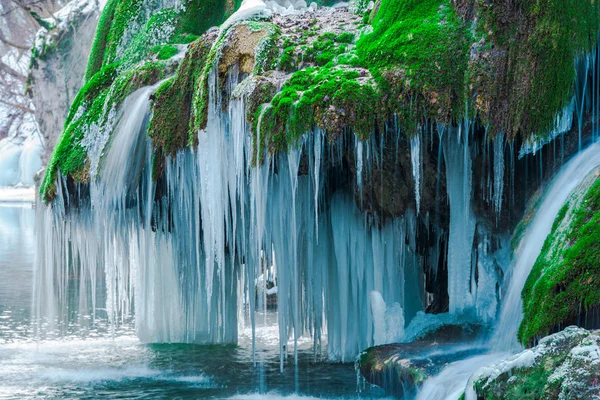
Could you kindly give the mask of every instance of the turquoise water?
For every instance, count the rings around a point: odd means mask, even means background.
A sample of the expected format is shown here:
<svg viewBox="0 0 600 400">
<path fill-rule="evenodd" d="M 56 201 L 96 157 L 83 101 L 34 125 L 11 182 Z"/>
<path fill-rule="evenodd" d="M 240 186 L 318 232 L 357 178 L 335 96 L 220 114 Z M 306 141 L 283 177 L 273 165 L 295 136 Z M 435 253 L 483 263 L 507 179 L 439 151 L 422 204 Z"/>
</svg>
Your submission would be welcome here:
<svg viewBox="0 0 600 400">
<path fill-rule="evenodd" d="M 275 312 L 258 313 L 257 342 L 257 364 L 252 363 L 250 327 L 242 327 L 238 346 L 167 344 L 142 344 L 135 335 L 132 328 L 125 326 L 115 333 L 99 324 L 96 330 L 87 330 L 71 327 L 67 336 L 51 339 L 35 340 L 30 317 L 34 260 L 35 260 L 34 211 L 30 205 L 0 203 L 0 399 L 51 398 L 73 398 L 82 399 L 105 398 L 142 399 L 173 398 L 251 399 L 260 398 L 383 398 L 382 390 L 362 383 L 360 394 L 357 390 L 357 376 L 353 365 L 327 362 L 326 354 L 313 354 L 311 338 L 307 338 L 302 342 L 298 365 L 294 365 L 292 356 L 288 359 L 283 373 L 280 372 L 278 343 L 277 316 Z"/>
</svg>

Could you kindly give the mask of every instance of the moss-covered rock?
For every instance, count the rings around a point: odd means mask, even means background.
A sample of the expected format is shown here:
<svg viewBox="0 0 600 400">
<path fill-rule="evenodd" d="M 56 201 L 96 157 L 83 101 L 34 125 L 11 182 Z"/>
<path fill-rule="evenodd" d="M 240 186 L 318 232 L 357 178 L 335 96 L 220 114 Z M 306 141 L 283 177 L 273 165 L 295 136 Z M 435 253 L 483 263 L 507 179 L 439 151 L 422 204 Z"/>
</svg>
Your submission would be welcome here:
<svg viewBox="0 0 600 400">
<path fill-rule="evenodd" d="M 473 40 L 465 22 L 458 15 L 451 1 L 444 0 L 383 0 L 373 23 L 374 28 L 372 33 L 364 35 L 358 43 L 358 53 L 362 65 L 367 66 L 377 78 L 382 90 L 387 98 L 389 111 L 399 114 L 406 129 L 413 132 L 427 117 L 446 123 L 458 120 L 464 116 L 464 107 L 466 99 L 465 80 L 469 56 L 469 48 Z"/>
<path fill-rule="evenodd" d="M 483 121 L 493 131 L 503 131 L 512 138 L 518 134 L 543 136 L 553 127 L 554 117 L 570 101 L 573 94 L 573 82 L 576 76 L 574 60 L 593 48 L 596 43 L 600 20 L 600 9 L 596 1 L 584 0 L 538 0 L 523 2 L 511 2 L 476 0 L 458 0 L 456 6 L 463 18 L 476 22 L 476 38 L 480 41 L 472 47 L 469 82 L 476 95 L 477 110 Z"/>
<path fill-rule="evenodd" d="M 52 200 L 55 194 L 55 183 L 59 172 L 77 182 L 88 182 L 90 175 L 90 164 L 87 153 L 88 147 L 83 141 L 87 134 L 96 131 L 110 130 L 115 111 L 128 95 L 138 88 L 156 83 L 176 68 L 179 60 L 174 56 L 184 51 L 187 44 L 195 40 L 210 27 L 219 24 L 241 4 L 241 0 L 185 0 L 185 7 L 165 8 L 164 3 L 147 0 L 109 0 L 100 18 L 86 72 L 86 83 L 73 102 L 65 122 L 65 129 L 50 160 L 41 188 L 42 197 L 47 201 Z M 176 125 L 171 136 L 163 135 L 157 146 L 158 152 L 174 153 L 175 147 L 171 148 L 179 136 L 179 131 Z M 186 82 L 187 91 L 177 93 L 183 100 L 177 102 L 172 100 L 169 104 L 177 104 L 189 109 L 192 102 L 188 93 L 195 89 Z M 194 75 L 199 70 L 207 70 L 204 57 L 192 68 L 185 68 L 191 76 L 179 79 L 195 83 Z M 179 115 L 173 111 L 163 117 L 171 123 L 170 115 Z M 191 46 L 192 57 L 197 55 L 196 46 Z M 153 132 L 160 130 L 156 117 Z M 165 94 L 168 82 L 161 89 Z M 184 147 L 177 144 L 177 149 Z"/>
<path fill-rule="evenodd" d="M 497 400 L 508 399 L 541 399 L 550 400 L 561 399 L 580 400 L 597 398 L 600 394 L 600 335 L 577 327 L 570 327 L 561 332 L 542 339 L 537 347 L 525 351 L 493 365 L 482 368 L 473 375 L 467 387 L 465 399 Z"/>
<path fill-rule="evenodd" d="M 208 29 L 219 24 L 241 4 L 241 0 L 185 0 L 182 7 L 165 7 L 163 3 L 150 0 L 109 0 L 99 22 L 95 40 L 86 73 L 86 79 L 89 79 L 103 67 L 113 63 L 121 63 L 125 67 L 136 63 L 146 57 L 151 49 L 158 45 L 165 44 L 169 42 L 180 42 L 181 38 L 190 35 L 201 35 Z"/>
<path fill-rule="evenodd" d="M 188 49 L 182 67 L 156 93 L 150 133 L 156 147 L 156 165 L 161 165 L 160 159 L 197 142 L 197 134 L 208 125 L 210 74 L 214 69 L 219 93 L 226 94 L 228 75 L 236 65 L 240 81 L 249 74 L 255 84 L 245 87 L 252 92 L 236 94 L 246 100 L 248 122 L 253 135 L 255 162 L 260 162 L 266 153 L 285 152 L 304 135 L 320 127 L 332 142 L 349 130 L 362 141 L 374 133 L 387 133 L 386 124 L 392 119 L 401 131 L 411 136 L 436 123 L 453 124 L 462 119 L 480 117 L 489 135 L 502 131 L 512 138 L 516 135 L 546 134 L 557 112 L 571 99 L 575 58 L 594 46 L 600 18 L 597 2 L 569 0 L 568 10 L 562 14 L 562 6 L 553 0 L 547 5 L 540 0 L 522 6 L 509 2 L 486 2 L 482 0 L 380 0 L 370 11 L 367 2 L 355 3 L 359 15 L 346 8 L 319 9 L 297 15 L 257 16 L 196 39 L 210 26 L 219 24 L 241 4 L 240 0 L 185 0 L 185 7 L 170 7 L 148 0 L 110 0 L 101 18 L 86 76 L 89 82 L 97 82 L 111 70 L 115 76 L 125 76 L 147 61 L 165 61 L 177 63 L 190 41 L 197 40 Z M 68 161 L 64 174 L 80 172 L 85 166 L 85 155 L 62 154 Z M 66 127 L 65 142 L 59 149 L 77 148 L 77 128 Z M 80 108 L 82 97 L 77 97 L 68 120 L 80 110 L 85 114 L 97 109 L 106 113 L 110 106 Z M 223 110 L 229 103 L 228 96 L 221 96 Z M 97 92 L 93 84 L 84 93 Z M 54 166 L 49 181 L 61 166 Z M 96 123 L 95 115 L 83 118 Z M 112 90 L 110 96 L 127 90 Z"/>
<path fill-rule="evenodd" d="M 600 307 L 600 184 L 599 171 L 594 171 L 574 193 L 567 204 L 561 210 L 554 223 L 551 233 L 546 240 L 542 250 L 529 276 L 522 293 L 523 301 L 524 317 L 519 330 L 519 340 L 524 344 L 531 344 L 536 340 L 562 327 L 577 323 L 591 327 L 600 328 L 594 311 Z M 589 311 L 591 318 L 585 318 Z"/>
<path fill-rule="evenodd" d="M 149 124 L 148 133 L 156 150 L 153 175 L 158 176 L 162 173 L 164 157 L 168 155 L 174 155 L 178 151 L 186 147 L 192 130 L 193 112 L 192 106 L 194 93 L 197 87 L 202 84 L 202 74 L 211 49 L 218 35 L 218 31 L 214 30 L 194 42 L 189 46 L 185 56 L 178 68 L 174 76 L 164 82 L 153 95 L 154 104 L 152 117 Z"/>
<path fill-rule="evenodd" d="M 66 128 L 59 140 L 47 167 L 40 189 L 41 194 L 45 201 L 51 201 L 56 194 L 56 182 L 59 172 L 74 179 L 75 182 L 85 183 L 89 181 L 91 166 L 87 154 L 88 146 L 85 142 L 86 135 L 100 135 L 102 131 L 111 129 L 117 107 L 123 102 L 126 97 L 140 87 L 151 85 L 164 78 L 167 72 L 167 66 L 162 62 L 153 62 L 149 61 L 118 75 L 117 70 L 118 64 L 110 64 L 94 75 L 83 87 L 73 102 L 65 123 Z M 88 141 L 94 139 L 88 137 Z"/>
</svg>

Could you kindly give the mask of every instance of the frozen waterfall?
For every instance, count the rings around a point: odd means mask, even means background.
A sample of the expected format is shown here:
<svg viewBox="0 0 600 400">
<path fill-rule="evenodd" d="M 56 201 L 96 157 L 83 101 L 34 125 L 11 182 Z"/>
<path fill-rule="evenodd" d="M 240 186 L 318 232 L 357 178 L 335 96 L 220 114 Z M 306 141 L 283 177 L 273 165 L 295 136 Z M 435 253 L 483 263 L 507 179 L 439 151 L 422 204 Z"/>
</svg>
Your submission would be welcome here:
<svg viewBox="0 0 600 400">
<path fill-rule="evenodd" d="M 24 186 L 34 186 L 34 175 L 42 168 L 41 156 L 42 148 L 42 144 L 38 135 L 33 132 L 31 134 L 15 136 L 0 140 L 0 187 L 21 185 Z"/>
<path fill-rule="evenodd" d="M 259 166 L 252 165 L 261 144 L 254 145 L 246 118 L 246 99 L 234 90 L 242 78 L 234 65 L 228 72 L 226 85 L 219 85 L 217 73 L 210 73 L 208 126 L 198 133 L 198 146 L 167 159 L 163 179 L 152 179 L 152 147 L 146 135 L 153 86 L 131 93 L 119 110 L 109 111 L 109 123 L 83 137 L 93 171 L 90 185 L 67 190 L 67 178 L 58 177 L 56 198 L 51 205 L 38 207 L 38 262 L 35 279 L 37 334 L 52 332 L 58 334 L 107 322 L 106 329 L 118 330 L 134 324 L 137 335 L 145 342 L 235 343 L 245 316 L 255 325 L 254 310 L 266 304 L 265 275 L 276 284 L 281 364 L 292 354 L 295 360 L 299 338 L 312 337 L 316 349 L 326 344 L 329 358 L 349 363 L 363 349 L 378 343 L 403 340 L 405 326 L 429 304 L 424 282 L 426 268 L 436 268 L 445 243 L 438 239 L 429 251 L 417 248 L 418 225 L 431 222 L 409 207 L 402 216 L 384 219 L 361 211 L 359 201 L 347 190 L 336 188 L 331 173 L 347 174 L 345 150 L 354 155 L 355 181 L 351 184 L 358 194 L 373 180 L 373 169 L 382 162 L 382 141 L 375 135 L 362 142 L 349 134 L 329 143 L 321 129 L 307 134 L 285 154 L 267 155 Z M 495 290 L 498 278 L 491 270 L 485 235 L 475 235 L 475 220 L 471 206 L 471 156 L 468 145 L 470 126 L 467 122 L 461 129 L 447 127 L 439 153 L 444 155 L 451 210 L 450 220 L 449 291 L 452 314 L 468 313 L 486 317 L 496 313 Z M 408 145 L 416 182 L 423 180 L 421 154 L 427 144 L 414 142 Z M 428 225 L 427 230 L 440 231 Z"/>
</svg>

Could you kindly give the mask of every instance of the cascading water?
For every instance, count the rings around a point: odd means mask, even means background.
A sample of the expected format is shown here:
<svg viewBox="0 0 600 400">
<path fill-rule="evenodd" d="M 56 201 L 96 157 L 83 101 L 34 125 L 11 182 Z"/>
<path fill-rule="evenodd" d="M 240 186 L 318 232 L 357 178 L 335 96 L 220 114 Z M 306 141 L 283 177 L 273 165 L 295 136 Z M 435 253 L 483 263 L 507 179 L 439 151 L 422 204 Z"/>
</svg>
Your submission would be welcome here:
<svg viewBox="0 0 600 400">
<path fill-rule="evenodd" d="M 568 163 L 562 169 L 547 189 L 543 200 L 530 224 L 518 250 L 515 255 L 515 262 L 512 269 L 513 273 L 504 302 L 492 342 L 497 350 L 512 350 L 519 347 L 517 340 L 517 333 L 522 317 L 522 307 L 521 292 L 536 260 L 540 253 L 545 240 L 550 233 L 556 216 L 572 192 L 592 170 L 600 166 L 600 143 L 594 143 L 576 156 Z"/>
<path fill-rule="evenodd" d="M 273 264 L 277 279 L 280 340 L 282 358 L 287 353 L 289 336 L 296 343 L 299 337 L 309 332 L 318 340 L 322 335 L 327 337 L 329 357 L 348 362 L 361 350 L 373 344 L 374 328 L 369 293 L 376 290 L 391 308 L 387 315 L 400 322 L 403 312 L 413 315 L 424 307 L 421 276 L 412 272 L 418 268 L 414 246 L 414 213 L 380 224 L 363 216 L 349 197 L 341 192 L 326 200 L 318 196 L 324 189 L 324 159 L 341 164 L 341 156 L 322 140 L 322 131 L 307 136 L 297 149 L 276 158 L 268 157 L 260 167 L 251 167 L 253 149 L 245 119 L 244 98 L 230 100 L 226 112 L 221 112 L 223 99 L 218 94 L 217 74 L 212 73 L 210 83 L 209 123 L 206 131 L 200 131 L 197 151 L 186 151 L 167 161 L 162 196 L 157 201 L 157 184 L 151 179 L 151 153 L 144 135 L 152 87 L 131 94 L 115 117 L 115 131 L 105 145 L 97 145 L 98 173 L 89 188 L 90 204 L 66 192 L 66 181 L 61 179 L 53 206 L 39 207 L 39 262 L 36 277 L 35 313 L 57 328 L 67 329 L 69 310 L 78 309 L 81 317 L 93 320 L 104 314 L 116 329 L 135 315 L 136 334 L 145 342 L 237 342 L 239 313 L 249 311 L 254 324 L 255 282 Z M 298 174 L 301 157 L 308 157 L 309 174 Z M 230 94 L 237 85 L 237 71 L 230 72 L 228 85 Z M 77 293 L 75 304 L 67 305 L 67 293 Z"/>
<path fill-rule="evenodd" d="M 240 324 L 246 314 L 254 331 L 256 307 L 267 302 L 265 277 L 269 275 L 276 285 L 281 362 L 282 367 L 293 344 L 295 361 L 298 339 L 307 335 L 314 337 L 315 350 L 326 337 L 328 357 L 347 362 L 362 350 L 378 342 L 402 340 L 404 325 L 427 306 L 424 277 L 425 260 L 417 250 L 417 214 L 408 207 L 403 216 L 384 220 L 361 212 L 348 192 L 332 189 L 331 171 L 344 171 L 345 149 L 354 155 L 357 191 L 362 194 L 364 182 L 372 182 L 373 166 L 382 164 L 382 143 L 375 135 L 364 141 L 345 136 L 330 144 L 321 130 L 308 133 L 287 154 L 267 155 L 259 166 L 253 165 L 254 151 L 263 152 L 260 142 L 255 147 L 245 118 L 246 98 L 235 91 L 242 77 L 234 65 L 222 85 L 214 67 L 209 77 L 208 127 L 198 133 L 198 146 L 167 159 L 163 178 L 156 183 L 152 177 L 152 150 L 145 134 L 153 87 L 141 89 L 129 96 L 119 110 L 110 110 L 105 126 L 93 128 L 82 142 L 90 158 L 92 180 L 88 189 L 82 186 L 67 190 L 68 181 L 59 177 L 57 197 L 52 205 L 38 207 L 38 264 L 35 282 L 35 313 L 39 319 L 38 333 L 47 324 L 60 332 L 109 321 L 110 330 L 126 329 L 134 318 L 137 335 L 145 342 L 236 343 Z M 469 123 L 462 132 L 449 127 L 439 151 L 445 155 L 451 211 L 451 305 L 457 314 L 477 307 L 477 315 L 495 314 L 496 304 L 478 293 L 472 260 L 475 239 L 475 222 L 470 205 L 471 156 L 468 148 Z M 422 153 L 426 145 L 413 141 L 412 156 L 417 200 L 422 173 Z M 496 275 L 478 266 L 480 282 L 496 287 Z M 472 299 L 459 305 L 458 285 L 472 294 Z M 435 266 L 443 253 L 438 249 L 428 262 Z"/>
<path fill-rule="evenodd" d="M 512 267 L 512 275 L 504 301 L 499 319 L 496 323 L 494 334 L 491 340 L 492 348 L 490 354 L 469 359 L 451 364 L 437 376 L 427 381 L 419 394 L 419 399 L 454 399 L 463 392 L 468 379 L 477 369 L 501 359 L 521 348 L 517 340 L 517 331 L 522 319 L 522 307 L 521 292 L 535 262 L 560 210 L 572 192 L 592 171 L 600 166 L 600 142 L 596 142 L 578 154 L 564 166 L 548 187 L 543 200 L 530 224 L 518 250 L 515 255 L 515 261 Z"/>
</svg>

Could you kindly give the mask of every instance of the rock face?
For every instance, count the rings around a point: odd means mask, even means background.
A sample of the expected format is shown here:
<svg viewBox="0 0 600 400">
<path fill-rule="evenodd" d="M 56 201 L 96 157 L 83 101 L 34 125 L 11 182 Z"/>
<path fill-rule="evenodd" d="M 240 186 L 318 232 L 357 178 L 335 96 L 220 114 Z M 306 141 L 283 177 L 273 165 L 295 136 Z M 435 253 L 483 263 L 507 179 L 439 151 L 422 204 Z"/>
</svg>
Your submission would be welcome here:
<svg viewBox="0 0 600 400">
<path fill-rule="evenodd" d="M 600 396 L 600 333 L 587 331 L 576 327 L 568 327 L 563 331 L 540 340 L 539 345 L 498 363 L 481 369 L 474 374 L 470 381 L 465 394 L 465 400 L 535 399 L 567 399 L 571 400 L 595 399 Z"/>
<path fill-rule="evenodd" d="M 42 28 L 38 33 L 32 57 L 27 89 L 35 108 L 35 117 L 45 142 L 42 162 L 46 164 L 63 130 L 65 121 L 71 104 L 84 83 L 83 79 L 100 12 L 100 8 L 96 0 L 74 0 L 56 13 L 56 17 L 59 22 L 49 30 Z"/>
</svg>

